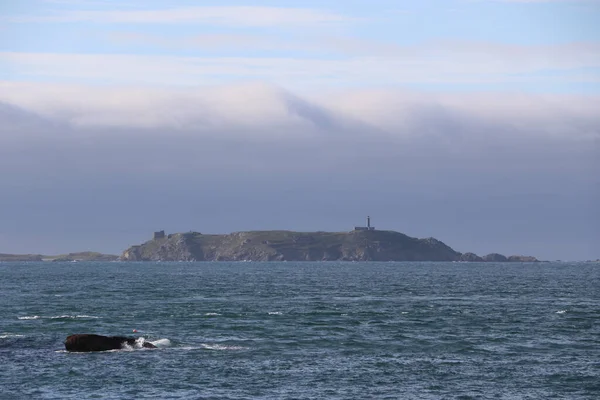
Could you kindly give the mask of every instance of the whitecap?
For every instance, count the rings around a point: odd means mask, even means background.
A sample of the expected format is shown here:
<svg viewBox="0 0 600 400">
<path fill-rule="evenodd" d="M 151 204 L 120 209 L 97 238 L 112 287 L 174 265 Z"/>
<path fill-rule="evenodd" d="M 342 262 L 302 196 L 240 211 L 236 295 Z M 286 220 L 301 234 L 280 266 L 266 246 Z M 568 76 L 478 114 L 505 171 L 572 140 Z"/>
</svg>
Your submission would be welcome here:
<svg viewBox="0 0 600 400">
<path fill-rule="evenodd" d="M 152 344 L 158 348 L 162 348 L 171 346 L 171 341 L 165 338 L 161 339 L 158 339 L 154 341 L 148 341 L 143 337 L 138 337 L 135 341 L 133 345 L 129 345 L 128 343 L 122 343 L 122 350 L 126 351 L 141 350 L 148 350 L 150 348 L 144 347 L 144 343 L 148 342 L 148 343 Z"/>
<path fill-rule="evenodd" d="M 19 320 L 31 320 L 40 319 L 41 317 L 36 315 L 34 316 L 28 316 L 18 317 Z"/>
<path fill-rule="evenodd" d="M 278 312 L 268 312 L 269 315 L 281 315 L 284 313 L 280 312 L 276 311 Z"/>
<path fill-rule="evenodd" d="M 182 351 L 196 350 L 203 349 L 203 347 L 202 347 L 185 346 L 181 347 L 176 347 L 171 349 L 176 350 L 184 350 Z"/>
<path fill-rule="evenodd" d="M 144 348 L 143 345 L 145 341 L 145 338 L 141 337 L 140 337 L 135 340 L 135 341 L 133 345 L 129 345 L 127 342 L 123 342 L 121 346 L 121 350 L 128 351 L 138 350 Z"/>
<path fill-rule="evenodd" d="M 210 313 L 206 313 L 203 315 L 208 316 L 219 316 L 223 314 L 212 312 L 208 312 Z"/>
<path fill-rule="evenodd" d="M 557 314 L 564 314 L 568 311 L 566 310 L 560 310 L 555 313 Z"/>
<path fill-rule="evenodd" d="M 240 346 L 231 346 L 216 344 L 201 344 L 201 347 L 205 349 L 212 350 L 242 350 L 247 349 L 247 348 Z"/>
<path fill-rule="evenodd" d="M 49 318 L 52 319 L 72 319 L 83 318 L 96 319 L 100 318 L 100 317 L 88 315 L 62 315 L 58 316 L 53 316 Z"/>
<path fill-rule="evenodd" d="M 0 335 L 0 339 L 15 338 L 21 337 L 25 337 L 25 335 L 13 334 L 2 334 L 4 335 Z"/>
<path fill-rule="evenodd" d="M 159 348 L 169 347 L 171 346 L 171 342 L 170 340 L 166 338 L 161 338 L 163 339 L 159 339 L 152 341 L 150 341 L 148 342 Z"/>
</svg>

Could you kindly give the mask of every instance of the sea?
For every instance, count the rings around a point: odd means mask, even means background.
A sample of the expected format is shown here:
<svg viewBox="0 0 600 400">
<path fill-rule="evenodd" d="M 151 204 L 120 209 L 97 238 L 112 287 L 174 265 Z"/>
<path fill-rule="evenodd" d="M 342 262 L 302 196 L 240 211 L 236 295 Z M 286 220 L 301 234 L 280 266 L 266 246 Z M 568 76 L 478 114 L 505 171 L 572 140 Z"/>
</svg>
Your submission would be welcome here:
<svg viewBox="0 0 600 400">
<path fill-rule="evenodd" d="M 0 263 L 0 399 L 600 399 L 600 263 L 377 263 L 373 262 L 105 263 Z M 69 353 L 64 348 L 65 337 L 76 332 L 139 337 L 138 345 L 118 350 L 93 353 Z M 158 349 L 141 348 L 142 340 L 154 343 Z"/>
</svg>

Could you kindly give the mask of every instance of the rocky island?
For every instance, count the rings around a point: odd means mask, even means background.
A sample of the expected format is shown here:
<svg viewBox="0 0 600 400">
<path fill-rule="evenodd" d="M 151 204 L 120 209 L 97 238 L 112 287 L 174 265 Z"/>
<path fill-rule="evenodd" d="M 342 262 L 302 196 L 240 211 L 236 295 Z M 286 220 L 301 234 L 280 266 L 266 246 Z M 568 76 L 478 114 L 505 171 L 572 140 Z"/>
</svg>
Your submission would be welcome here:
<svg viewBox="0 0 600 400">
<path fill-rule="evenodd" d="M 523 256 L 514 256 L 506 257 L 496 253 L 481 257 L 471 253 L 459 253 L 435 238 L 418 239 L 395 231 L 374 230 L 371 226 L 348 232 L 305 232 L 283 231 L 259 231 L 239 232 L 228 234 L 204 234 L 196 232 L 178 233 L 167 235 L 162 232 L 156 232 L 154 238 L 140 245 L 133 246 L 124 251 L 120 259 L 124 261 L 445 261 L 500 262 L 534 262 L 538 261 L 535 257 Z"/>
</svg>

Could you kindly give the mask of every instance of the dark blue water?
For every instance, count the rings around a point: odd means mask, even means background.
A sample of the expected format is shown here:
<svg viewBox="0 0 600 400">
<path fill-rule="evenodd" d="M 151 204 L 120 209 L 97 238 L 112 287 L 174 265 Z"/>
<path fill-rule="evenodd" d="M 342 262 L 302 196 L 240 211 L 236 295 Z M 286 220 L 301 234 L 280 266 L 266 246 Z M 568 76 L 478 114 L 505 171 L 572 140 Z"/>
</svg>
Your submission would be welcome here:
<svg viewBox="0 0 600 400">
<path fill-rule="evenodd" d="M 600 265 L 555 263 L 519 264 L 395 263 L 287 263 L 0 263 L 0 399 L 68 399 L 195 398 L 218 399 L 455 399 L 600 399 Z M 134 329 L 160 349 L 134 349 L 97 353 L 65 353 L 62 341 L 71 333 L 93 333 L 131 336 Z"/>
</svg>

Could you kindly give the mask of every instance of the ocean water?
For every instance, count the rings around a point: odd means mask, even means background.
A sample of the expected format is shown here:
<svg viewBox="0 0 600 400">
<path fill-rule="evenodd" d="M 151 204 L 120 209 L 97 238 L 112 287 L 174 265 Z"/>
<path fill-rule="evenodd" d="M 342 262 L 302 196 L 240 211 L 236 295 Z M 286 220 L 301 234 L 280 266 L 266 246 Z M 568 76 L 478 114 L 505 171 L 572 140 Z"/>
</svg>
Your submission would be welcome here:
<svg viewBox="0 0 600 400">
<path fill-rule="evenodd" d="M 408 399 L 600 399 L 600 265 L 559 263 L 515 264 L 409 263 L 286 263 L 0 263 L 0 399 Z M 73 332 L 139 336 L 157 345 L 159 349 L 128 349 L 97 353 L 69 353 L 64 350 L 63 340 Z"/>
</svg>

